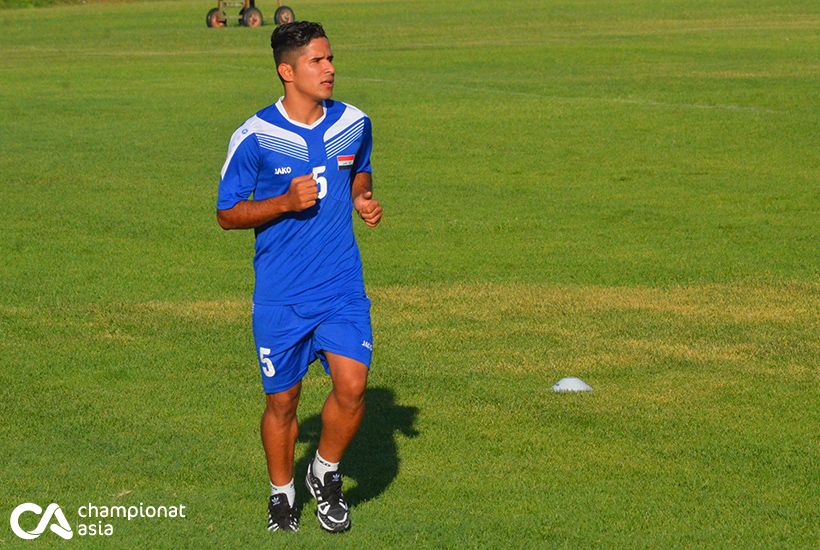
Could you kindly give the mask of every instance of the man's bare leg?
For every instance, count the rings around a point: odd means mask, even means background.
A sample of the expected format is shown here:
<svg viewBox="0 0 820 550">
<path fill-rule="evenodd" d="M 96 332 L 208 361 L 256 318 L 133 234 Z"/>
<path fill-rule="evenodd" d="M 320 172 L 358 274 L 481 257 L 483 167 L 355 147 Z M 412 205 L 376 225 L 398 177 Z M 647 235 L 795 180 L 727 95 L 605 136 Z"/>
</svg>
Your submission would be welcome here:
<svg viewBox="0 0 820 550">
<path fill-rule="evenodd" d="M 348 507 L 342 492 L 342 476 L 338 471 L 339 461 L 358 430 L 364 415 L 364 399 L 368 370 L 367 365 L 340 355 L 324 352 L 329 364 L 333 387 L 324 405 L 322 412 L 322 429 L 317 454 L 309 466 L 306 484 L 311 493 L 317 500 L 317 517 L 322 528 L 330 532 L 341 532 L 349 529 L 351 524 Z"/>
<path fill-rule="evenodd" d="M 266 407 L 261 420 L 261 437 L 266 456 L 269 475 L 271 482 L 271 494 L 268 506 L 268 531 L 299 531 L 299 517 L 294 513 L 296 496 L 293 475 L 294 450 L 298 429 L 296 413 L 301 387 L 301 381 L 293 387 L 282 392 L 266 395 Z"/>
<path fill-rule="evenodd" d="M 367 365 L 347 357 L 331 353 L 325 352 L 330 368 L 333 388 L 325 402 L 322 412 L 322 430 L 318 450 L 319 455 L 328 462 L 338 463 L 357 432 L 364 416 L 365 405 L 364 400 L 368 371 Z"/>
<path fill-rule="evenodd" d="M 287 484 L 293 479 L 294 452 L 298 429 L 296 414 L 301 388 L 301 381 L 291 389 L 278 393 L 266 395 L 266 407 L 261 420 L 261 436 L 266 456 L 269 475 L 272 483 L 279 486 Z"/>
</svg>

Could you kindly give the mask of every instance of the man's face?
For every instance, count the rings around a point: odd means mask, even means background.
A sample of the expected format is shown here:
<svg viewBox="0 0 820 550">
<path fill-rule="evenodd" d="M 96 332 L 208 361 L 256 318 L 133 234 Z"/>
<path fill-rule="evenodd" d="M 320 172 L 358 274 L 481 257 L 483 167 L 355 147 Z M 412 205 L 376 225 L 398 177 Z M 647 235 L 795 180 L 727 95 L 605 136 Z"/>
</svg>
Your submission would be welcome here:
<svg viewBox="0 0 820 550">
<path fill-rule="evenodd" d="M 329 42 L 326 38 L 316 38 L 307 44 L 301 51 L 293 66 L 293 83 L 296 89 L 302 94 L 318 101 L 329 99 L 332 95 L 335 71 L 332 61 L 333 57 Z"/>
</svg>

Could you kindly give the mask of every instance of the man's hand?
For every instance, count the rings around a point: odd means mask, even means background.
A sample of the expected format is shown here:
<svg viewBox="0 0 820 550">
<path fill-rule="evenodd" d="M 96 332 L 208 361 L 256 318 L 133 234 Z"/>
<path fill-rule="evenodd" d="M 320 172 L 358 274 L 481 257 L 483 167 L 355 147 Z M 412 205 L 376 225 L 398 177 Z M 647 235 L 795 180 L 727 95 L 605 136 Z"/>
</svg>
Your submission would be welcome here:
<svg viewBox="0 0 820 550">
<path fill-rule="evenodd" d="M 291 181 L 290 187 L 286 195 L 286 203 L 289 211 L 297 212 L 305 210 L 315 205 L 318 197 L 318 186 L 311 173 L 303 176 L 298 176 Z"/>
<path fill-rule="evenodd" d="M 367 226 L 372 227 L 376 227 L 380 221 L 382 216 L 382 208 L 379 201 L 372 198 L 373 194 L 371 191 L 366 191 L 354 199 L 353 202 L 354 207 Z"/>
</svg>

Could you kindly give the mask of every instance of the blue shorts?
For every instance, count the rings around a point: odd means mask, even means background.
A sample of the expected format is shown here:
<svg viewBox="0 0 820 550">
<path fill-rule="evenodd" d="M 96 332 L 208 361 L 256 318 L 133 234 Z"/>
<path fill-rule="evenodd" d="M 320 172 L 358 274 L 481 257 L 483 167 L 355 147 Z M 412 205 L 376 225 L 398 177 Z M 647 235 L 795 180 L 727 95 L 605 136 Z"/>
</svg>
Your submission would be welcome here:
<svg viewBox="0 0 820 550">
<path fill-rule="evenodd" d="M 254 304 L 252 316 L 253 331 L 264 391 L 268 394 L 284 391 L 296 385 L 306 374 L 310 363 L 319 357 L 325 370 L 329 374 L 329 365 L 324 355 L 324 351 L 344 356 L 363 363 L 369 368 L 372 354 L 372 332 L 370 318 L 370 301 L 365 294 L 355 294 L 295 305 L 278 306 Z"/>
</svg>

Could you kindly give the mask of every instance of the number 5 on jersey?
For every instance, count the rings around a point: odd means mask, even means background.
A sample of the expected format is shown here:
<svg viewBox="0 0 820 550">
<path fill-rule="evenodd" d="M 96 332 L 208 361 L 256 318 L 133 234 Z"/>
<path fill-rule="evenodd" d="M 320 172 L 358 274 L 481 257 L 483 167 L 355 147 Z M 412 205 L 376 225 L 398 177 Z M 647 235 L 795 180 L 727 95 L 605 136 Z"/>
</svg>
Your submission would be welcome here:
<svg viewBox="0 0 820 550">
<path fill-rule="evenodd" d="M 261 367 L 263 374 L 268 377 L 273 377 L 275 374 L 275 369 L 271 359 L 267 356 L 271 353 L 271 349 L 263 347 L 259 347 L 259 352 Z"/>
<path fill-rule="evenodd" d="M 317 199 L 323 199 L 327 194 L 327 179 L 319 174 L 326 172 L 326 166 L 319 166 L 314 168 L 313 169 L 313 178 L 316 182 L 318 187 L 318 194 Z"/>
</svg>

